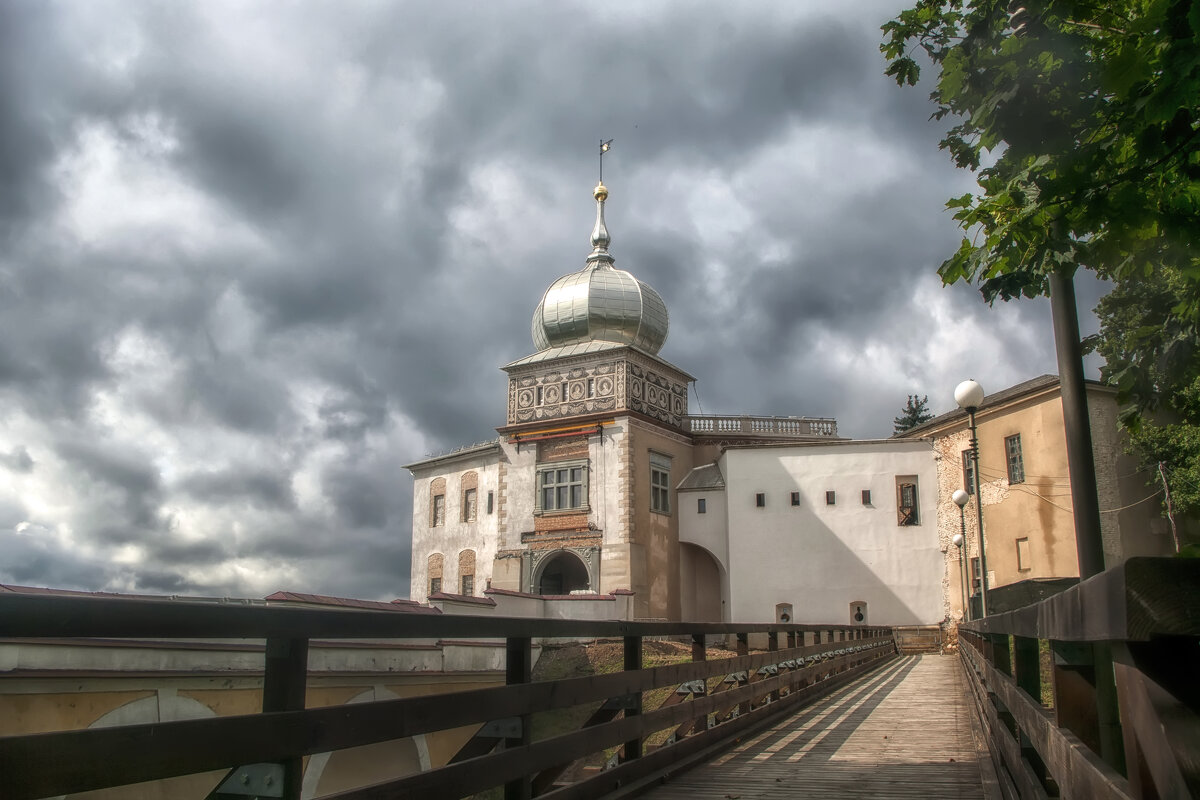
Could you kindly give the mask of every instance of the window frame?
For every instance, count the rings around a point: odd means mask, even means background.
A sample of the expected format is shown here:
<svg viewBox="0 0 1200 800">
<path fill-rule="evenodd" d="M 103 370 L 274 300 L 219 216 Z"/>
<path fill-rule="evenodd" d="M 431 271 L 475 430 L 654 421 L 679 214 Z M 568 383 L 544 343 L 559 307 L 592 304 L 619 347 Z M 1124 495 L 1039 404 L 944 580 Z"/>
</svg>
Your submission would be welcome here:
<svg viewBox="0 0 1200 800">
<path fill-rule="evenodd" d="M 477 488 L 473 487 L 462 490 L 462 522 L 473 522 L 477 520 L 478 512 L 478 493 Z"/>
<path fill-rule="evenodd" d="M 1020 432 L 1004 438 L 1006 468 L 1009 485 L 1025 483 L 1025 472 L 1023 462 L 1023 455 Z"/>
<path fill-rule="evenodd" d="M 975 468 L 973 454 L 970 447 L 961 451 L 963 479 L 965 490 L 969 495 L 975 494 Z"/>
<path fill-rule="evenodd" d="M 650 510 L 654 513 L 670 515 L 672 506 L 670 495 L 670 488 L 671 456 L 650 451 L 649 456 L 650 494 Z"/>
<path fill-rule="evenodd" d="M 460 595 L 465 596 L 474 596 L 474 573 L 469 574 L 460 575 Z"/>
<path fill-rule="evenodd" d="M 1028 537 L 1022 537 L 1015 540 L 1016 545 L 1017 569 L 1020 572 L 1032 571 L 1030 541 Z"/>
<path fill-rule="evenodd" d="M 579 459 L 538 463 L 535 473 L 535 514 L 574 513 L 586 512 L 590 510 L 589 497 L 589 479 L 590 475 L 589 462 L 587 458 Z M 580 505 L 571 505 L 571 489 L 574 485 L 579 487 Z M 552 495 L 555 501 L 552 507 L 546 507 L 544 494 L 547 488 L 555 489 Z M 560 487 L 567 489 L 567 504 L 563 506 L 558 505 L 558 491 Z M 558 471 L 567 471 L 567 480 L 561 484 L 557 480 Z M 551 472 L 556 480 L 547 485 L 542 476 Z M 571 480 L 571 470 L 580 469 L 580 480 Z"/>
<path fill-rule="evenodd" d="M 801 506 L 801 496 L 799 491 L 792 491 L 790 494 L 790 502 L 791 506 L 796 507 Z"/>
<path fill-rule="evenodd" d="M 706 514 L 706 498 L 702 497 L 697 498 L 697 514 Z"/>
<path fill-rule="evenodd" d="M 897 475 L 896 483 L 897 525 L 901 527 L 919 526 L 921 522 L 919 484 L 918 475 Z M 905 503 L 905 489 L 911 490 L 911 502 Z"/>
<path fill-rule="evenodd" d="M 828 506 L 836 506 L 836 490 L 826 490 L 825 495 L 825 504 Z"/>
<path fill-rule="evenodd" d="M 445 493 L 442 493 L 433 495 L 431 512 L 430 525 L 433 528 L 445 526 Z"/>
<path fill-rule="evenodd" d="M 872 506 L 872 500 L 871 489 L 862 489 L 861 492 L 861 501 L 862 505 L 867 506 Z"/>
<path fill-rule="evenodd" d="M 431 596 L 442 591 L 442 577 L 431 577 L 429 580 L 429 591 L 428 595 Z"/>
<path fill-rule="evenodd" d="M 766 497 L 764 492 L 756 492 L 755 495 L 755 508 L 766 508 Z"/>
</svg>

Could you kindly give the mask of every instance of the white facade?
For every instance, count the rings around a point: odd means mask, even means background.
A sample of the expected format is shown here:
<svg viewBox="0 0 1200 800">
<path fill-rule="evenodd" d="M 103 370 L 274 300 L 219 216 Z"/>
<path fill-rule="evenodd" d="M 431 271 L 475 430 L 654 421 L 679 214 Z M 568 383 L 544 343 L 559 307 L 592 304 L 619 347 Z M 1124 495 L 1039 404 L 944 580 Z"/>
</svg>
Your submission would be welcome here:
<svg viewBox="0 0 1200 800">
<path fill-rule="evenodd" d="M 945 558 L 937 536 L 937 471 L 932 444 L 920 441 L 850 441 L 817 445 L 730 447 L 717 461 L 725 487 L 680 491 L 680 542 L 705 549 L 725 573 L 721 588 L 725 620 L 771 620 L 790 606 L 789 619 L 803 623 L 859 622 L 887 625 L 938 624 L 944 619 Z M 900 485 L 916 486 L 916 515 L 910 524 L 901 524 Z"/>
</svg>

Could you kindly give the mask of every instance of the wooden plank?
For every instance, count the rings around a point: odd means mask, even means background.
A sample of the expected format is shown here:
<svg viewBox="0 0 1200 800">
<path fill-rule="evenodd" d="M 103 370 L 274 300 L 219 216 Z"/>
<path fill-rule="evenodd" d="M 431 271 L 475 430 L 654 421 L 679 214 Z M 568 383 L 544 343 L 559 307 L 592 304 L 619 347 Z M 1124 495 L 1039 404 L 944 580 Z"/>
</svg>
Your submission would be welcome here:
<svg viewBox="0 0 1200 800">
<path fill-rule="evenodd" d="M 729 797 L 764 798 L 821 797 L 889 799 L 896 798 L 982 797 L 979 762 L 982 756 L 973 743 L 965 680 L 955 657 L 927 656 L 900 657 L 862 680 L 847 686 L 758 735 L 745 737 L 726 754 L 643 795 L 648 800 L 718 800 Z"/>
<path fill-rule="evenodd" d="M 1138 557 L 1130 559 L 1037 604 L 965 623 L 964 628 L 982 633 L 1011 634 L 1033 638 L 1067 641 L 1146 641 L 1156 636 L 1200 636 L 1200 561 L 1189 559 Z"/>
<path fill-rule="evenodd" d="M 994 693 L 1014 719 L 1018 727 L 1030 741 L 1065 796 L 1085 798 L 1116 798 L 1123 800 L 1130 797 L 1127 781 L 1070 731 L 1056 726 L 1050 712 L 1030 699 L 1027 694 L 1018 688 L 1012 679 L 993 668 L 969 642 L 960 642 L 960 653 L 971 662 L 973 670 L 981 679 L 986 690 Z"/>
<path fill-rule="evenodd" d="M 640 636 L 732 635 L 737 632 L 752 633 L 828 630 L 828 626 L 774 623 L 750 623 L 650 622 L 550 619 L 460 615 L 344 608 L 331 609 L 230 602 L 203 602 L 131 597 L 60 596 L 0 593 L 0 638 L 95 637 L 120 638 L 236 638 L 345 639 L 349 638 L 498 639 L 514 637 L 549 638 L 553 637 L 582 638 Z M 862 626 L 845 626 L 838 631 L 860 630 Z"/>
</svg>

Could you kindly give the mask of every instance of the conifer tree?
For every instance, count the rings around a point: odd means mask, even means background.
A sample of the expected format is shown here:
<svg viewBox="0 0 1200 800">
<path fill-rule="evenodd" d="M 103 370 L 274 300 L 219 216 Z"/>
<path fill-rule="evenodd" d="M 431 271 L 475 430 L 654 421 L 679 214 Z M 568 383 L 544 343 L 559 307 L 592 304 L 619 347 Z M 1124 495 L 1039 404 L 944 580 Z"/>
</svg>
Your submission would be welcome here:
<svg viewBox="0 0 1200 800">
<path fill-rule="evenodd" d="M 928 409 L 928 396 L 909 395 L 906 404 L 900 416 L 894 418 L 894 426 L 893 435 L 898 434 L 932 419 L 933 415 Z"/>
</svg>

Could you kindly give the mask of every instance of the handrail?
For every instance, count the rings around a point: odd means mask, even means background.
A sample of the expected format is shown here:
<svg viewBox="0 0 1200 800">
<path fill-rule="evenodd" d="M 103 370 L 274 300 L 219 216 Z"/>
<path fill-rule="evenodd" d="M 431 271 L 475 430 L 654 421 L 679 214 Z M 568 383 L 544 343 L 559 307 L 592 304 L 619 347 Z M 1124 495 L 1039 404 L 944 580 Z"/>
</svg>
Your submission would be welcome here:
<svg viewBox="0 0 1200 800">
<path fill-rule="evenodd" d="M 1161 798 L 1200 796 L 1200 691 L 1194 679 L 1200 664 L 1200 560 L 1135 557 L 1037 604 L 960 625 L 961 654 L 1001 780 L 1016 797 L 1044 797 L 1059 791 L 1063 797 Z M 1052 709 L 1042 704 L 1044 658 L 1050 659 Z M 1114 685 L 1120 719 L 1109 719 L 1102 698 Z M 1120 726 L 1124 748 L 1107 749 L 1101 740 L 1119 740 L 1107 727 Z"/>
<path fill-rule="evenodd" d="M 694 434 L 759 436 L 807 438 L 820 437 L 838 438 L 837 423 L 835 418 L 760 416 L 742 415 L 690 415 L 684 418 L 685 429 Z"/>
<path fill-rule="evenodd" d="M 445 615 L 403 607 L 396 610 L 298 608 L 209 601 L 131 598 L 0 595 L 0 637 L 42 640 L 136 638 L 152 639 L 265 638 L 263 713 L 0 737 L 0 796 L 16 800 L 73 793 L 257 763 L 283 764 L 283 798 L 299 798 L 303 756 L 507 719 L 502 750 L 490 754 L 492 743 L 469 758 L 375 786 L 340 793 L 332 797 L 462 796 L 504 784 L 506 798 L 528 797 L 555 784 L 565 764 L 607 748 L 621 747 L 622 763 L 552 795 L 593 798 L 682 767 L 707 749 L 777 714 L 823 695 L 896 657 L 890 628 L 877 626 L 584 621 Z M 304 708 L 309 641 L 357 639 L 472 639 L 502 640 L 508 665 L 505 686 L 320 708 Z M 535 639 L 615 637 L 625 642 L 626 670 L 617 673 L 530 683 L 531 647 Z M 532 743 L 530 733 L 531 713 L 599 702 L 622 709 L 578 731 Z M 693 662 L 642 669 L 641 652 L 644 637 L 685 636 L 693 642 Z M 723 634 L 737 641 L 736 657 L 705 661 L 705 637 Z M 692 699 L 643 710 L 643 693 L 675 687 Z M 643 754 L 642 743 L 652 732 L 678 726 L 680 739 L 674 744 Z M 749 652 L 750 634 L 766 634 L 767 652 Z M 707 688 L 715 678 L 728 690 L 710 694 Z"/>
</svg>

